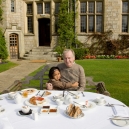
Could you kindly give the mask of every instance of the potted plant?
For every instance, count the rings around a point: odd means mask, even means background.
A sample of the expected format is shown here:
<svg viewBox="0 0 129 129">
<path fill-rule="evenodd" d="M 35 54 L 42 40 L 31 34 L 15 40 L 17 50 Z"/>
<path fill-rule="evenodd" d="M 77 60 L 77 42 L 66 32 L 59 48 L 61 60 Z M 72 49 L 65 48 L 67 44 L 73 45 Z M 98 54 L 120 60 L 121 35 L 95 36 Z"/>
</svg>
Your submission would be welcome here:
<svg viewBox="0 0 129 129">
<path fill-rule="evenodd" d="M 59 46 L 56 46 L 55 48 L 55 52 L 57 52 L 57 58 L 58 62 L 60 62 L 62 58 L 62 53 L 64 49 Z"/>
</svg>

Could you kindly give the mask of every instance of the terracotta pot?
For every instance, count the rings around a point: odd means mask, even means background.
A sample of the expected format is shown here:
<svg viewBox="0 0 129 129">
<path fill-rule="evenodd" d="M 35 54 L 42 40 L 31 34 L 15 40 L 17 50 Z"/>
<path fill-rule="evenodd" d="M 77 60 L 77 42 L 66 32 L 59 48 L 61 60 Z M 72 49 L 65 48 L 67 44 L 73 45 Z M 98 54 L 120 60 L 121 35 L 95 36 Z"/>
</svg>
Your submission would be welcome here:
<svg viewBox="0 0 129 129">
<path fill-rule="evenodd" d="M 61 61 L 61 57 L 57 57 L 58 62 L 60 62 Z"/>
</svg>

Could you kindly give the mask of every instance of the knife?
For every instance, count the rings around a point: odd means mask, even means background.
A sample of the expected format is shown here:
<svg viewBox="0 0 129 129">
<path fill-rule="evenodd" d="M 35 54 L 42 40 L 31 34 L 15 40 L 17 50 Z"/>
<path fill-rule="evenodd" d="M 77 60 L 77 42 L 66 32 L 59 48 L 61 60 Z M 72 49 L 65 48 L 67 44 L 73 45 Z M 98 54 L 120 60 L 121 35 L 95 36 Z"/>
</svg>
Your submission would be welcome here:
<svg viewBox="0 0 129 129">
<path fill-rule="evenodd" d="M 108 119 L 115 120 L 129 120 L 129 118 L 110 118 Z"/>
<path fill-rule="evenodd" d="M 45 90 L 41 96 L 42 97 L 43 97 L 46 91 Z"/>
</svg>

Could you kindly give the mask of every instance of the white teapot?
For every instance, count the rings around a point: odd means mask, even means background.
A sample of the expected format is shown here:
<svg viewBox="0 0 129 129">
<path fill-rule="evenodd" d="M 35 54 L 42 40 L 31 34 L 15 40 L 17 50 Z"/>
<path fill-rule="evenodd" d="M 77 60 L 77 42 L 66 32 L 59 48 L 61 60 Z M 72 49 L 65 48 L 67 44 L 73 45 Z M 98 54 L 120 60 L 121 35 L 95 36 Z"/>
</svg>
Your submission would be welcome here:
<svg viewBox="0 0 129 129">
<path fill-rule="evenodd" d="M 64 102 L 66 105 L 72 103 L 72 98 L 68 93 L 64 98 Z"/>
<path fill-rule="evenodd" d="M 22 97 L 18 92 L 14 97 L 14 102 L 17 104 L 21 102 L 22 98 Z"/>
</svg>

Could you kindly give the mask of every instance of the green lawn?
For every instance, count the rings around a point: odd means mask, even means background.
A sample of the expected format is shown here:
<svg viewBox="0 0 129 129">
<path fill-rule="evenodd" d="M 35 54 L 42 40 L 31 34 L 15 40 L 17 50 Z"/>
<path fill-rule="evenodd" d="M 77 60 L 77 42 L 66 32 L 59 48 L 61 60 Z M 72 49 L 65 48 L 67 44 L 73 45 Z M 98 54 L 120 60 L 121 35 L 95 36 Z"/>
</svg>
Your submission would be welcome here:
<svg viewBox="0 0 129 129">
<path fill-rule="evenodd" d="M 115 98 L 121 101 L 127 105 L 129 106 L 129 96 L 128 98 L 129 92 L 129 59 L 88 59 L 86 60 L 76 60 L 76 64 L 77 63 L 81 65 L 82 65 L 85 71 L 86 76 L 92 76 L 94 81 L 104 81 L 106 86 L 106 89 L 111 93 L 111 97 Z M 34 80 L 28 85 L 24 85 L 23 89 L 24 88 L 29 87 L 29 86 L 39 88 L 40 82 L 38 80 Z M 34 75 L 39 71 L 44 67 L 41 67 L 29 75 L 32 76 Z"/>
<path fill-rule="evenodd" d="M 12 62 L 8 62 L 6 63 L 0 64 L 0 73 L 14 67 L 18 65 L 19 64 L 16 64 Z"/>
<path fill-rule="evenodd" d="M 82 65 L 85 71 L 86 76 L 92 76 L 94 81 L 104 81 L 107 89 L 111 94 L 111 97 L 115 98 L 121 101 L 127 105 L 129 106 L 129 96 L 128 98 L 129 92 L 129 59 L 123 59 L 119 60 L 115 59 L 109 60 L 108 59 L 102 60 L 96 59 L 90 60 L 86 59 L 88 60 L 79 60 L 75 62 L 81 65 Z"/>
</svg>

